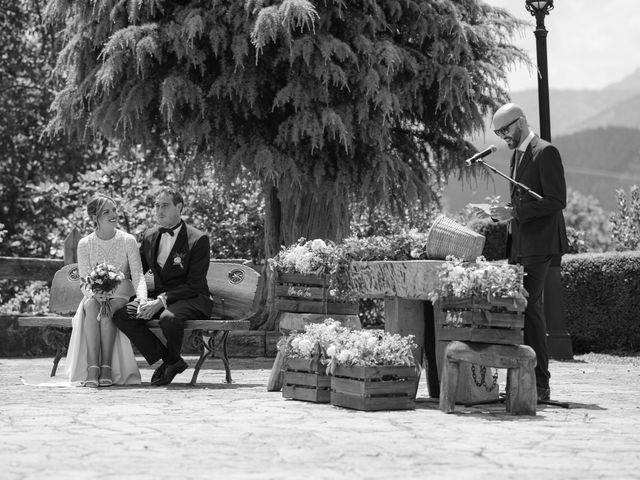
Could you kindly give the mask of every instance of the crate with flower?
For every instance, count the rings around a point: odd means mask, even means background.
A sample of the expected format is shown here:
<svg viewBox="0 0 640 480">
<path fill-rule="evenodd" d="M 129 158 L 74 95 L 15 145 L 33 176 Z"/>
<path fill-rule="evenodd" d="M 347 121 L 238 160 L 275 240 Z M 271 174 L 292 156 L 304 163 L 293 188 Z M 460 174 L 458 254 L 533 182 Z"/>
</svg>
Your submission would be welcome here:
<svg viewBox="0 0 640 480">
<path fill-rule="evenodd" d="M 285 358 L 283 376 L 283 398 L 307 401 L 318 403 L 330 403 L 330 379 L 326 372 L 328 360 L 326 352 L 328 347 L 336 342 L 348 329 L 335 320 L 330 318 L 319 324 L 310 324 L 305 326 L 303 332 L 295 332 L 281 340 L 278 346 L 279 351 L 283 352 Z"/>
<path fill-rule="evenodd" d="M 340 254 L 336 245 L 332 242 L 319 239 L 308 240 L 301 238 L 297 243 L 283 249 L 273 258 L 269 260 L 270 266 L 275 273 L 275 308 L 281 312 L 351 315 L 358 313 L 358 304 L 345 287 L 346 282 L 341 282 L 337 272 L 340 268 Z"/>
<path fill-rule="evenodd" d="M 412 336 L 403 336 L 379 330 L 352 330 L 344 332 L 326 349 L 329 360 L 328 367 L 331 383 L 331 405 L 367 411 L 414 409 L 419 376 L 413 352 L 416 346 Z"/>
<path fill-rule="evenodd" d="M 466 263 L 459 259 L 448 257 L 446 262 L 440 267 L 438 287 L 430 293 L 431 299 L 443 313 L 436 325 L 436 335 L 439 341 L 450 341 L 455 340 L 499 344 L 510 344 L 517 345 L 523 343 L 524 313 L 526 306 L 526 293 L 523 287 L 523 270 L 522 266 L 503 263 L 488 262 L 482 257 L 478 257 L 475 262 Z"/>
</svg>

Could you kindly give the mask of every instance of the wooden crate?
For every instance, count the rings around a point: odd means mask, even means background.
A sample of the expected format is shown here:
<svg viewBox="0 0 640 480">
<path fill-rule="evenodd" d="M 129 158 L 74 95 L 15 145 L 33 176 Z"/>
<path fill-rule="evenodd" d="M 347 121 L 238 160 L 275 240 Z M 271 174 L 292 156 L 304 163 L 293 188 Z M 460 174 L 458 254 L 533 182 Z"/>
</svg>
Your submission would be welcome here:
<svg viewBox="0 0 640 480">
<path fill-rule="evenodd" d="M 349 315 L 358 313 L 358 302 L 340 302 L 335 300 L 331 293 L 329 286 L 330 282 L 329 275 L 311 275 L 285 274 L 279 273 L 275 279 L 275 309 L 284 312 L 290 312 Z"/>
<path fill-rule="evenodd" d="M 415 367 L 395 366 L 362 367 L 357 366 L 338 366 L 335 371 L 330 377 L 331 381 L 331 405 L 366 411 L 393 410 L 403 410 L 415 408 L 415 400 L 418 378 Z"/>
<path fill-rule="evenodd" d="M 497 298 L 489 300 L 485 298 L 472 297 L 470 298 L 446 298 L 439 301 L 439 307 L 443 312 L 442 317 L 438 319 L 436 327 L 436 335 L 439 341 L 451 341 L 455 340 L 495 344 L 518 345 L 523 344 L 524 312 L 527 300 L 523 297 Z M 455 316 L 457 322 L 453 325 L 447 321 L 447 316 Z"/>
<path fill-rule="evenodd" d="M 317 358 L 287 358 L 283 378 L 283 397 L 288 399 L 299 400 L 317 403 L 329 403 L 331 398 L 330 389 L 331 382 L 329 376 L 325 374 L 326 366 L 322 364 Z"/>
</svg>

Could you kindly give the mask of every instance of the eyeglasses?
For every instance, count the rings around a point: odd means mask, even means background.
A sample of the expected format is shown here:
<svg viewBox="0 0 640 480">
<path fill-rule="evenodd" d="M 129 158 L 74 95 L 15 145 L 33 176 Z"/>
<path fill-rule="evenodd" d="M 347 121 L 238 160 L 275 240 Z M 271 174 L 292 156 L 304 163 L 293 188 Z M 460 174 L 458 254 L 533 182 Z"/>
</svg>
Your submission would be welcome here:
<svg viewBox="0 0 640 480">
<path fill-rule="evenodd" d="M 521 117 L 519 117 L 514 120 L 505 126 L 499 129 L 494 130 L 494 133 L 498 136 L 502 137 L 508 134 L 509 130 L 510 127 L 519 120 L 520 120 Z"/>
</svg>

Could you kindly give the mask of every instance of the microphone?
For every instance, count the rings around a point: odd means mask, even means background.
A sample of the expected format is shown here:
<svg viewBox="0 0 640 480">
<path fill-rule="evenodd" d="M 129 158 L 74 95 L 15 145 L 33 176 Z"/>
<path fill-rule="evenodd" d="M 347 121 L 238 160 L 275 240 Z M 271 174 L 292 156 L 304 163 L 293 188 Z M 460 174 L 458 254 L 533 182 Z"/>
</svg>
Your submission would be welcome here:
<svg viewBox="0 0 640 480">
<path fill-rule="evenodd" d="M 470 166 L 474 164 L 479 160 L 495 152 L 497 149 L 493 144 L 486 149 L 474 155 L 465 161 L 466 165 Z"/>
</svg>

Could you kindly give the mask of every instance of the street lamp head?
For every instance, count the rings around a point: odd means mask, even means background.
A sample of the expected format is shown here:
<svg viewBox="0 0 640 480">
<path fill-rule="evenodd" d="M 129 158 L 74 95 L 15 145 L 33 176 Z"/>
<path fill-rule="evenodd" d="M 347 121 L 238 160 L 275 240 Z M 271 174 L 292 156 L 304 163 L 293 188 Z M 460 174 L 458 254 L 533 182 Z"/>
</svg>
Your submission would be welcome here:
<svg viewBox="0 0 640 480">
<path fill-rule="evenodd" d="M 547 15 L 554 7 L 553 0 L 526 0 L 526 9 L 530 12 L 532 16 L 543 15 Z"/>
</svg>

